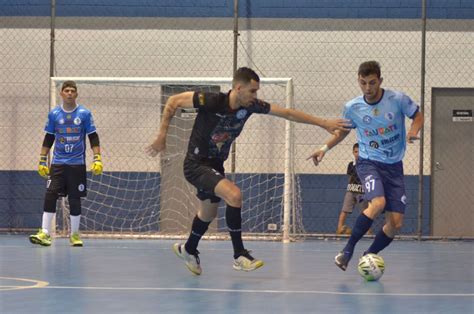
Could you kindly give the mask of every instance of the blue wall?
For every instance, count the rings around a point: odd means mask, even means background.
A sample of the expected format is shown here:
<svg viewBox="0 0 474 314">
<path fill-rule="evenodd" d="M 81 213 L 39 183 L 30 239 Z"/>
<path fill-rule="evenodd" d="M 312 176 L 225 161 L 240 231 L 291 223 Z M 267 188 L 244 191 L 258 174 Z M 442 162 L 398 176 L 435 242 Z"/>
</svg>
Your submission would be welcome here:
<svg viewBox="0 0 474 314">
<path fill-rule="evenodd" d="M 100 225 L 119 227 L 126 229 L 134 229 L 133 222 L 140 221 L 140 225 L 146 227 L 140 232 L 159 231 L 158 224 L 159 205 L 153 206 L 143 206 L 147 209 L 131 212 L 129 208 L 141 208 L 140 202 L 150 194 L 159 195 L 159 182 L 146 180 L 147 173 L 116 173 L 103 178 L 108 181 L 90 188 L 89 198 L 94 199 L 94 203 L 88 205 L 94 210 L 94 217 L 87 217 Z M 45 188 L 45 181 L 33 171 L 0 171 L 0 228 L 38 228 L 41 224 L 42 211 Z M 337 218 L 340 212 L 347 182 L 347 175 L 321 175 L 305 174 L 299 176 L 302 192 L 301 197 L 302 201 L 303 221 L 306 232 L 313 233 L 334 233 L 337 225 Z M 252 217 L 243 215 L 244 224 L 243 231 L 262 232 L 268 223 L 279 223 L 282 207 L 283 181 L 283 175 L 276 176 L 272 174 L 255 176 L 259 179 L 244 180 L 247 175 L 237 174 L 235 180 L 247 183 L 242 189 L 246 191 L 243 196 L 244 200 L 243 209 L 252 208 Z M 418 187 L 417 176 L 406 176 L 406 184 L 408 203 L 404 226 L 402 230 L 402 234 L 415 234 L 417 227 L 417 209 Z M 422 224 L 425 236 L 429 234 L 429 199 L 430 177 L 424 177 L 425 200 Z M 133 187 L 144 195 L 133 196 L 124 194 L 126 181 L 113 179 L 121 177 L 128 178 L 136 185 L 142 183 L 139 188 Z M 357 210 L 346 222 L 351 226 L 358 214 Z M 226 229 L 224 218 L 220 219 L 218 228 L 222 231 Z M 219 210 L 219 217 L 224 217 L 225 209 L 222 205 Z M 279 186 L 279 188 L 267 191 L 266 186 Z M 115 197 L 106 198 L 102 196 L 105 192 Z M 108 204 L 112 209 L 98 203 Z M 262 205 L 263 200 L 268 200 L 266 204 Z M 253 228 L 260 225 L 259 229 Z"/>
<path fill-rule="evenodd" d="M 421 17 L 421 0 L 261 0 L 257 1 L 239 0 L 239 16 L 251 18 L 330 18 L 345 19 L 368 18 L 391 19 L 416 19 Z M 233 17 L 233 0 L 93 0 L 57 0 L 57 16 L 76 16 L 127 17 L 225 17 L 229 18 Z M 474 0 L 427 0 L 427 17 L 434 19 L 474 19 Z M 50 0 L 0 0 L 0 16 L 50 16 Z"/>
</svg>

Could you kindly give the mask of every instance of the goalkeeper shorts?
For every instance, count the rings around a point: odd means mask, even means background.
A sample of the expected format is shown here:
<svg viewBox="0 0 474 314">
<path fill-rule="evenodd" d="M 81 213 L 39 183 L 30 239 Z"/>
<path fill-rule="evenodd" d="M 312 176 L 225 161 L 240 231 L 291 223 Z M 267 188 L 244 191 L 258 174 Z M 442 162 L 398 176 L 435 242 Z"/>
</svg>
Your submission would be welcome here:
<svg viewBox="0 0 474 314">
<path fill-rule="evenodd" d="M 85 197 L 87 194 L 87 190 L 86 181 L 87 183 L 86 166 L 84 165 L 75 165 L 57 164 L 53 164 L 51 167 L 49 180 L 47 180 L 47 190 L 50 192 L 56 193 L 60 196 L 69 196 L 74 198 Z"/>
</svg>

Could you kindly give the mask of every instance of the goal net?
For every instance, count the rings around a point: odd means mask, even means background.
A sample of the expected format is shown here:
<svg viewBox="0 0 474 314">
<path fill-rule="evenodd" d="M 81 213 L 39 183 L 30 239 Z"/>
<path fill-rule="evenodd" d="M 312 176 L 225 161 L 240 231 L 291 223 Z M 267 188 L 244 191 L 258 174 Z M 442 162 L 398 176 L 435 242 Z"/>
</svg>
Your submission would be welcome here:
<svg viewBox="0 0 474 314">
<path fill-rule="evenodd" d="M 188 235 L 192 221 L 199 205 L 195 189 L 183 177 L 183 162 L 196 113 L 194 110 L 178 110 L 169 127 L 166 151 L 154 158 L 147 156 L 143 149 L 156 138 L 164 105 L 169 96 L 185 91 L 228 92 L 231 88 L 231 78 L 110 78 L 58 77 L 51 80 L 51 107 L 60 103 L 59 90 L 64 80 L 75 80 L 78 85 L 78 102 L 91 110 L 100 137 L 104 172 L 101 176 L 88 175 L 88 195 L 82 203 L 81 233 L 86 234 L 123 237 L 127 236 L 146 237 L 184 237 Z M 298 198 L 293 170 L 292 123 L 280 118 L 254 114 L 235 143 L 235 154 L 225 162 L 226 176 L 241 188 L 243 197 L 242 216 L 243 235 L 247 237 L 268 237 L 288 241 L 292 233 L 299 233 L 302 228 Z M 287 78 L 263 78 L 260 83 L 259 98 L 288 107 L 292 106 L 293 93 L 292 80 Z M 217 217 L 210 227 L 207 237 L 227 237 L 227 227 L 225 221 L 225 203 L 221 202 Z M 67 199 L 60 203 L 56 223 L 56 233 L 66 233 L 69 227 Z M 87 162 L 92 159 L 89 148 Z"/>
</svg>

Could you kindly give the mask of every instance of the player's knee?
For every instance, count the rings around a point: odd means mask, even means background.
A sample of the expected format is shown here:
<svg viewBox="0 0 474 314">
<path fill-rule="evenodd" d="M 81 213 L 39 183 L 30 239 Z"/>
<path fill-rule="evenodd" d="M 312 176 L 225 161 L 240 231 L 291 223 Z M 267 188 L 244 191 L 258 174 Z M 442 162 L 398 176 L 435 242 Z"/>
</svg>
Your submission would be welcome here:
<svg viewBox="0 0 474 314">
<path fill-rule="evenodd" d="M 199 210 L 197 215 L 200 220 L 206 222 L 210 222 L 214 220 L 217 216 L 217 208 L 214 210 Z"/>
<path fill-rule="evenodd" d="M 401 229 L 403 225 L 403 221 L 391 221 L 391 225 L 394 230 L 394 231 L 398 233 L 400 229 Z"/>
<path fill-rule="evenodd" d="M 75 216 L 77 216 L 81 214 L 81 202 L 80 198 L 68 198 L 70 210 L 70 215 Z"/>
<path fill-rule="evenodd" d="M 386 201 L 384 197 L 377 197 L 373 199 L 372 199 L 369 206 L 373 208 L 373 210 L 377 211 L 381 211 L 385 208 L 386 204 Z"/>
<path fill-rule="evenodd" d="M 227 204 L 237 208 L 241 207 L 242 201 L 242 195 L 240 189 L 237 187 L 233 187 L 229 192 L 227 195 L 226 200 Z"/>
</svg>

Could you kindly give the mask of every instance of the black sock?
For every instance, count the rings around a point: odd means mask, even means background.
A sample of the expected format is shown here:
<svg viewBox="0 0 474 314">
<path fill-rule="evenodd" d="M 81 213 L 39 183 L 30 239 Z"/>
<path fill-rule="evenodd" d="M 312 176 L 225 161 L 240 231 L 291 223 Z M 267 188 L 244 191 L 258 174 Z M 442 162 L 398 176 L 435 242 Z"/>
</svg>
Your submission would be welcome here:
<svg viewBox="0 0 474 314">
<path fill-rule="evenodd" d="M 361 213 L 358 217 L 356 221 L 352 230 L 352 232 L 348 242 L 343 250 L 344 252 L 348 252 L 352 253 L 356 244 L 365 234 L 370 228 L 373 222 L 374 221 L 365 215 L 366 214 Z"/>
<path fill-rule="evenodd" d="M 207 230 L 210 223 L 211 222 L 205 222 L 199 219 L 197 215 L 196 215 L 193 220 L 192 228 L 188 239 L 185 245 L 185 247 L 186 251 L 190 254 L 195 254 L 197 249 L 198 244 L 201 238 L 205 233 Z"/>
<path fill-rule="evenodd" d="M 233 246 L 234 252 L 234 258 L 239 257 L 244 249 L 242 238 L 241 224 L 242 224 L 241 212 L 241 208 L 233 207 L 227 204 L 226 211 L 226 221 Z"/>
<path fill-rule="evenodd" d="M 368 253 L 372 253 L 376 254 L 378 253 L 386 247 L 392 242 L 393 238 L 388 237 L 383 231 L 383 229 L 377 233 L 377 234 L 373 242 L 369 248 L 366 252 Z"/>
</svg>

